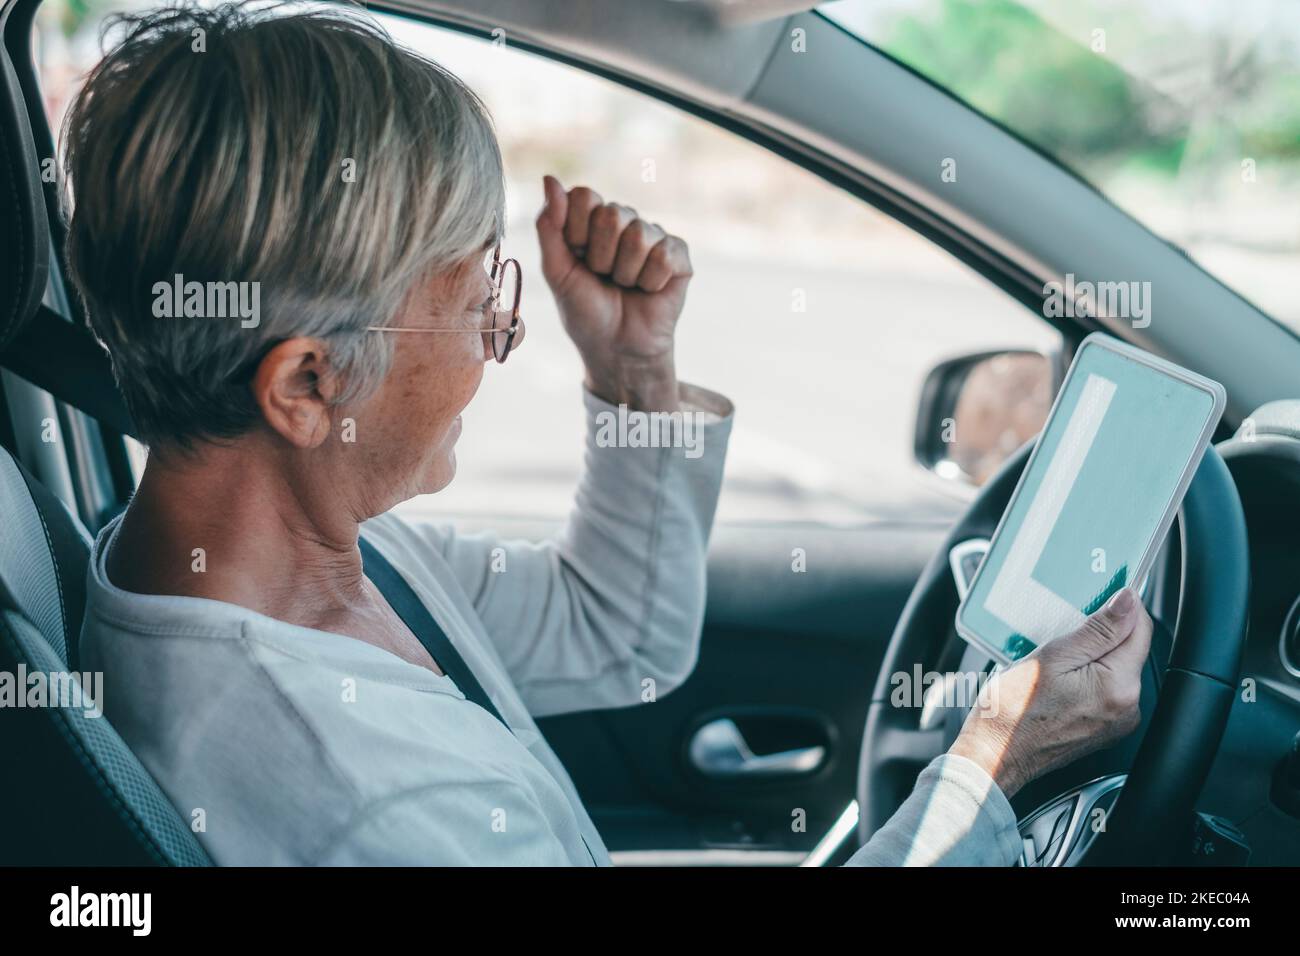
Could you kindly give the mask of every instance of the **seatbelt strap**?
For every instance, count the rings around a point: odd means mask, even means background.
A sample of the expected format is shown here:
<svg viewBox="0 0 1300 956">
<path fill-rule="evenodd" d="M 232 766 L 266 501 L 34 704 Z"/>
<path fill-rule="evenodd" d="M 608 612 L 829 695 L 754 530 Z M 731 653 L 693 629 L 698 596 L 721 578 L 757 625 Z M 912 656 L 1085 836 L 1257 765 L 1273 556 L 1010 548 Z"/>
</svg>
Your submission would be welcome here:
<svg viewBox="0 0 1300 956">
<path fill-rule="evenodd" d="M 361 536 L 359 546 L 363 560 L 363 569 L 366 574 L 447 676 L 451 678 L 468 699 L 490 713 L 505 726 L 508 731 L 513 732 L 493 703 L 465 661 L 407 581 L 369 541 Z M 594 865 L 598 865 L 593 852 L 584 835 L 580 834 L 580 838 Z"/>
<path fill-rule="evenodd" d="M 483 708 L 510 730 L 508 725 L 466 662 L 409 584 L 369 541 L 363 537 L 359 539 L 364 572 L 370 579 L 446 675 L 451 678 L 467 699 Z"/>
<path fill-rule="evenodd" d="M 12 340 L 0 349 L 0 365 L 73 407 L 123 434 L 135 435 L 136 431 L 114 379 L 109 357 L 87 328 L 66 319 L 43 304 Z"/>
</svg>

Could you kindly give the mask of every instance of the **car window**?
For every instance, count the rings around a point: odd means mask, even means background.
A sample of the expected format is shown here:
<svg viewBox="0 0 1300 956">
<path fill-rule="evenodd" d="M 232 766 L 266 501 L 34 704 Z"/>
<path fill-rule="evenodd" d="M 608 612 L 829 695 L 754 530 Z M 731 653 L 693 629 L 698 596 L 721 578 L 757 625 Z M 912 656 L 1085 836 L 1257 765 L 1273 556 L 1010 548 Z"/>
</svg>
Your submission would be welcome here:
<svg viewBox="0 0 1300 956">
<path fill-rule="evenodd" d="M 707 122 L 589 74 L 514 48 L 506 35 L 489 42 L 398 17 L 379 16 L 396 39 L 456 72 L 483 97 L 494 117 L 505 158 L 509 219 L 504 253 L 521 261 L 528 344 L 505 365 L 489 364 L 481 390 L 466 411 L 457 450 L 458 477 L 445 491 L 407 504 L 408 513 L 553 518 L 566 513 L 582 461 L 581 365 L 562 328 L 540 271 L 533 221 L 542 201 L 541 175 L 553 172 L 567 187 L 585 183 L 688 240 L 696 273 L 678 330 L 677 363 L 681 378 L 726 394 L 737 408 L 718 520 L 856 522 L 926 508 L 953 512 L 962 496 L 957 482 L 942 480 L 917 464 L 912 452 L 917 408 L 926 374 L 937 364 L 958 355 L 1000 349 L 1051 349 L 1058 338 L 1052 327 L 956 260 L 884 215 L 792 163 Z M 52 111 L 62 107 L 77 74 L 93 63 L 97 25 L 92 18 L 57 44 L 59 56 L 82 59 L 69 67 L 41 61 Z"/>
<path fill-rule="evenodd" d="M 1157 234 L 1185 249 L 1201 266 L 1279 320 L 1300 331 L 1300 304 L 1292 283 L 1300 247 L 1300 9 L 1292 0 L 991 0 L 838 0 L 818 7 L 821 13 L 940 85 L 1071 168 Z"/>
</svg>

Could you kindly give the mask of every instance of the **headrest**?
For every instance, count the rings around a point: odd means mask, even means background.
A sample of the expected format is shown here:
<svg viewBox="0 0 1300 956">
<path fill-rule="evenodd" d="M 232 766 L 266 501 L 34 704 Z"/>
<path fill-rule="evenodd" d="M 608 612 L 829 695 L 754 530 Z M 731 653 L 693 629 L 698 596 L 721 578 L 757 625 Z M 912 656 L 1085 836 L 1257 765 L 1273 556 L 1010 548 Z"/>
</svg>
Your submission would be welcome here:
<svg viewBox="0 0 1300 956">
<path fill-rule="evenodd" d="M 39 166 L 23 94 L 5 45 L 0 43 L 0 349 L 8 344 L 31 318 L 42 300 L 48 276 L 50 239 Z"/>
</svg>

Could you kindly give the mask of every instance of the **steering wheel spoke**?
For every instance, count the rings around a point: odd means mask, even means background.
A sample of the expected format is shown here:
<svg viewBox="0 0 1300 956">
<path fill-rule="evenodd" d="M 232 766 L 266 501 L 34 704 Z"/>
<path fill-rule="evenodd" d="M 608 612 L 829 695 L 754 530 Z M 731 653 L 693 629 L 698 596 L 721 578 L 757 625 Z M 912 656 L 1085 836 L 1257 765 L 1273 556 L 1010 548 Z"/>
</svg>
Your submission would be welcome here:
<svg viewBox="0 0 1300 956">
<path fill-rule="evenodd" d="M 1127 774 L 1115 774 L 1092 780 L 1047 802 L 1020 821 L 1019 830 L 1024 848 L 1019 862 L 1019 866 L 1048 867 L 1072 866 L 1081 861 L 1098 836 L 1104 832 L 1109 813 L 1120 792 Z"/>
<path fill-rule="evenodd" d="M 882 730 L 879 738 L 880 748 L 877 752 L 881 762 L 893 762 L 902 761 L 925 764 L 946 750 L 945 734 L 942 728 L 926 730 L 898 727 L 893 727 Z"/>
</svg>

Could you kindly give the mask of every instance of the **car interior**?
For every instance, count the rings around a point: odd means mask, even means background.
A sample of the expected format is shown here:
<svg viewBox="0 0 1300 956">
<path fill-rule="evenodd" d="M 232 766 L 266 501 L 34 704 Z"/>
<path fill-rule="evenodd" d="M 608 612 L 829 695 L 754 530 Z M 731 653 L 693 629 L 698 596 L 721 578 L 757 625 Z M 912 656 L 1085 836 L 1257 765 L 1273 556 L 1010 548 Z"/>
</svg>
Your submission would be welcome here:
<svg viewBox="0 0 1300 956">
<path fill-rule="evenodd" d="M 897 511 L 856 522 L 720 522 L 710 543 L 707 614 L 698 666 L 686 683 L 651 706 L 552 717 L 538 723 L 569 771 L 618 864 L 825 866 L 842 862 L 898 808 L 923 766 L 953 741 L 965 711 L 930 701 L 918 709 L 888 706 L 891 673 L 985 671 L 993 664 L 955 634 L 953 613 L 1028 457 L 1031 439 L 980 480 L 932 438 L 985 362 L 1022 353 L 1048 384 L 1058 383 L 1079 341 L 1099 330 L 1224 383 L 1227 412 L 1142 592 L 1158 631 L 1144 679 L 1142 729 L 1128 739 L 1033 781 L 1011 803 L 1037 850 L 1022 865 L 1227 862 L 1257 866 L 1300 865 L 1300 492 L 1300 337 L 1041 150 L 800 0 L 581 0 L 557 5 L 520 0 L 393 0 L 370 8 L 487 41 L 503 29 L 514 47 L 613 83 L 749 141 L 918 234 L 1038 318 L 1047 283 L 1065 276 L 1137 276 L 1150 282 L 1158 316 L 1143 328 L 1120 316 L 1044 317 L 1059 344 L 1047 353 L 957 352 L 933 368 L 919 395 L 898 395 L 896 405 L 915 420 L 914 465 L 928 482 L 962 478 L 958 506 Z M 74 671 L 92 536 L 127 505 L 136 480 L 130 423 L 105 354 L 88 329 L 62 272 L 58 185 L 46 159 L 57 154 L 31 49 L 39 0 L 3 0 L 0 118 L 0 671 Z M 0 784 L 0 864 L 209 865 L 198 839 L 106 719 L 65 708 L 0 708 L 0 751 L 22 761 Z M 960 145 L 961 176 L 947 183 L 932 173 Z M 815 556 L 819 574 L 790 574 L 793 552 Z M 1096 807 L 1115 810 L 1100 837 L 1083 824 Z M 816 56 L 785 55 L 794 36 Z M 554 527 L 541 521 L 517 526 L 540 536 Z"/>
</svg>

